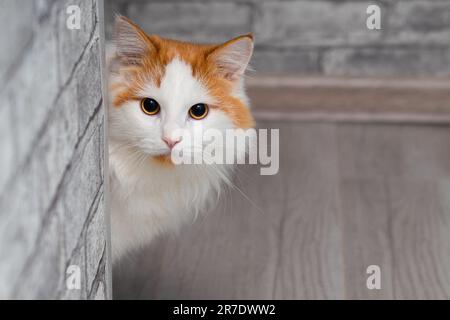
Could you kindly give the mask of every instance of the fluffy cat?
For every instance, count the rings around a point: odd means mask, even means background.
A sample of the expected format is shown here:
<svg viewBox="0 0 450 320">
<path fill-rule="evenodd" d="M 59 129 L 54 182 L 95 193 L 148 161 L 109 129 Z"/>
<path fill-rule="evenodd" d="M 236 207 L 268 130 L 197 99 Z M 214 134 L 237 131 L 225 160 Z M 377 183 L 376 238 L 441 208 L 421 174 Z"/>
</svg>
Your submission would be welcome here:
<svg viewBox="0 0 450 320">
<path fill-rule="evenodd" d="M 244 90 L 243 76 L 253 51 L 253 35 L 244 35 L 219 45 L 202 45 L 161 38 L 155 35 L 150 36 L 125 17 L 119 15 L 116 20 L 114 55 L 108 62 L 110 70 L 109 83 L 110 100 L 109 115 L 109 152 L 111 204 L 112 250 L 114 262 L 125 254 L 148 243 L 157 235 L 163 232 L 177 229 L 184 223 L 191 220 L 217 196 L 223 184 L 229 182 L 233 169 L 232 165 L 183 164 L 174 166 L 169 155 L 174 147 L 193 154 L 204 151 L 176 134 L 178 129 L 192 131 L 199 126 L 221 130 L 237 128 L 253 128 L 254 121 L 249 109 L 249 102 Z M 238 151 L 238 157 L 246 152 L 242 148 Z"/>
</svg>

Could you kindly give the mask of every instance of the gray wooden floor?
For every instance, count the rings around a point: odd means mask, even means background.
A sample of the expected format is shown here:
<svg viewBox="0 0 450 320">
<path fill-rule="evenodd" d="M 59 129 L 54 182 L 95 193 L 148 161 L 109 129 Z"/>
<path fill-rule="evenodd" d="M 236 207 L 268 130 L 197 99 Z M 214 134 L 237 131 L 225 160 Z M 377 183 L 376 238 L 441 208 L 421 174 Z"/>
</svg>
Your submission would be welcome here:
<svg viewBox="0 0 450 320">
<path fill-rule="evenodd" d="M 159 240 L 131 260 L 123 263 L 114 270 L 114 298 L 131 299 L 390 299 L 450 298 L 450 127 L 440 126 L 387 124 L 272 122 L 266 122 L 261 127 L 280 128 L 280 173 L 274 176 L 260 176 L 256 166 L 241 166 L 236 184 L 252 200 L 253 204 L 236 191 L 230 191 L 222 200 L 218 208 L 181 232 L 178 236 L 167 236 Z M 381 267 L 381 290 L 368 290 L 366 286 L 366 267 L 374 264 Z"/>
</svg>

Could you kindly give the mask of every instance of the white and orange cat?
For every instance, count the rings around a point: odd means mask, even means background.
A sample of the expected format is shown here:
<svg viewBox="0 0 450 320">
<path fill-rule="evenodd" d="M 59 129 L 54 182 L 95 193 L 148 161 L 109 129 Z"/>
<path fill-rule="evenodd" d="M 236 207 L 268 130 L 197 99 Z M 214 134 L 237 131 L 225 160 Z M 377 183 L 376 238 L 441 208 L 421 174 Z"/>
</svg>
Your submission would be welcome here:
<svg viewBox="0 0 450 320">
<path fill-rule="evenodd" d="M 148 243 L 157 235 L 165 231 L 178 229 L 180 225 L 194 218 L 198 212 L 204 209 L 211 200 L 216 198 L 223 184 L 229 182 L 233 169 L 232 165 L 183 164 L 178 166 L 172 163 L 170 155 L 173 148 L 192 153 L 204 151 L 176 134 L 179 129 L 192 131 L 199 126 L 221 130 L 237 128 L 250 128 L 254 126 L 254 121 L 249 109 L 248 99 L 244 91 L 243 76 L 253 52 L 253 35 L 244 35 L 219 45 L 201 45 L 167 39 L 154 35 L 150 36 L 125 17 L 117 16 L 116 23 L 114 54 L 110 61 L 109 155 L 110 171 L 112 243 L 113 260 L 116 261 L 126 253 Z M 245 149 L 237 151 L 245 154 Z"/>
</svg>

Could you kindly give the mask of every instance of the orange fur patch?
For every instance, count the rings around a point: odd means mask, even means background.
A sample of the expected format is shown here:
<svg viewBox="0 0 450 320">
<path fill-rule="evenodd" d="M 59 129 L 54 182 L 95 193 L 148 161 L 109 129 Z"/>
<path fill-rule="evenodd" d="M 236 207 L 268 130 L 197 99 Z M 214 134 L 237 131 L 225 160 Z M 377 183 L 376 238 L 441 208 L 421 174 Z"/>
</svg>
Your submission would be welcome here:
<svg viewBox="0 0 450 320">
<path fill-rule="evenodd" d="M 237 83 L 220 76 L 219 68 L 209 56 L 215 51 L 228 44 L 212 45 L 205 45 L 189 43 L 170 39 L 165 39 L 155 35 L 145 37 L 148 44 L 149 50 L 148 54 L 143 57 L 140 65 L 127 66 L 122 68 L 121 72 L 128 81 L 124 84 L 114 83 L 109 89 L 117 91 L 113 103 L 114 107 L 118 107 L 128 100 L 139 99 L 144 97 L 138 97 L 138 92 L 143 89 L 145 85 L 148 81 L 152 81 L 158 87 L 164 74 L 165 66 L 168 64 L 176 57 L 181 59 L 192 67 L 194 77 L 199 81 L 204 84 L 212 97 L 219 101 L 217 107 L 227 113 L 233 120 L 236 126 L 244 129 L 254 127 L 254 120 L 248 107 L 236 97 L 232 96 L 232 92 Z M 242 37 L 252 37 L 250 34 Z"/>
<path fill-rule="evenodd" d="M 158 155 L 153 157 L 152 156 L 152 160 L 157 162 L 162 165 L 169 167 L 173 167 L 174 165 L 171 159 L 171 156 L 169 155 Z"/>
</svg>

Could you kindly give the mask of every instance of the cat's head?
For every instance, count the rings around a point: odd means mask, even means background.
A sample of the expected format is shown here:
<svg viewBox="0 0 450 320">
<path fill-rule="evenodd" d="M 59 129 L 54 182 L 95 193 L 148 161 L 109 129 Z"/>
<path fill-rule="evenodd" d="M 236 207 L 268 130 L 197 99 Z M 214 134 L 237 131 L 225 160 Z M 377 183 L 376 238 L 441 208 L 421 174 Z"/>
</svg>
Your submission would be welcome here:
<svg viewBox="0 0 450 320">
<path fill-rule="evenodd" d="M 115 57 L 110 80 L 111 103 L 110 118 L 110 135 L 113 140 L 134 148 L 160 161 L 169 162 L 171 148 L 180 148 L 184 151 L 195 152 L 194 147 L 189 141 L 183 141 L 179 130 L 193 131 L 200 126 L 204 129 L 227 129 L 240 128 L 245 129 L 253 127 L 254 121 L 249 109 L 248 102 L 243 86 L 243 76 L 253 52 L 253 35 L 244 35 L 218 45 L 201 45 L 161 38 L 155 35 L 148 35 L 136 25 L 122 16 L 117 16 L 116 21 L 115 44 Z"/>
</svg>

